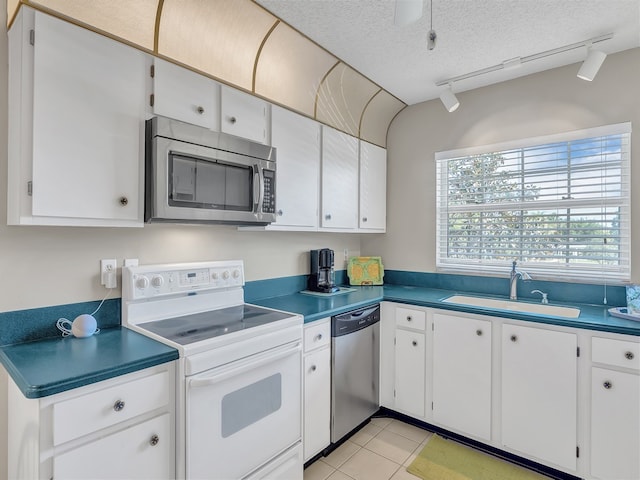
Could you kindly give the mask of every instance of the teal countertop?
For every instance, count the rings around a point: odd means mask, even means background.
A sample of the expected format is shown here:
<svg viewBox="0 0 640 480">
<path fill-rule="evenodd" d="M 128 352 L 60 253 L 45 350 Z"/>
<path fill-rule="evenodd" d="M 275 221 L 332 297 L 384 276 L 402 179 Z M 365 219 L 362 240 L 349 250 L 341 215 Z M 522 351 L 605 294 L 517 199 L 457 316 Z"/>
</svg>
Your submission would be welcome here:
<svg viewBox="0 0 640 480">
<path fill-rule="evenodd" d="M 0 347 L 0 361 L 16 384 L 27 398 L 37 398 L 44 397 L 178 359 L 178 351 L 155 340 L 123 327 L 101 329 L 99 334 L 85 338 L 65 337 L 55 337 Z"/>
<path fill-rule="evenodd" d="M 573 319 L 520 312 L 505 311 L 479 307 L 445 303 L 441 301 L 455 294 L 461 294 L 475 296 L 488 296 L 456 291 L 414 286 L 385 285 L 377 286 L 354 287 L 355 291 L 329 297 L 321 297 L 300 293 L 254 300 L 252 303 L 266 307 L 293 312 L 303 315 L 306 323 L 341 313 L 384 300 L 414 305 L 464 312 L 490 315 L 519 320 L 577 328 L 640 336 L 640 321 L 628 320 L 615 317 L 609 315 L 607 306 L 550 302 L 551 305 L 569 306 L 580 308 L 580 317 Z"/>
<path fill-rule="evenodd" d="M 101 333 L 88 338 L 62 338 L 58 336 L 0 346 L 0 362 L 27 398 L 39 398 L 97 382 L 177 359 L 179 351 L 122 326 L 112 326 L 105 328 L 101 325 Z M 248 299 L 249 303 L 303 315 L 306 323 L 383 301 L 383 300 L 453 311 L 490 315 L 525 321 L 630 335 L 640 336 L 640 322 L 612 317 L 607 313 L 608 306 L 551 302 L 551 305 L 571 306 L 580 308 L 581 312 L 578 318 L 572 319 L 519 312 L 499 311 L 486 308 L 445 303 L 441 300 L 455 294 L 490 296 L 460 291 L 418 286 L 389 285 L 353 287 L 353 291 L 328 297 L 297 293 L 258 299 Z M 50 319 L 51 313 L 44 316 Z"/>
</svg>

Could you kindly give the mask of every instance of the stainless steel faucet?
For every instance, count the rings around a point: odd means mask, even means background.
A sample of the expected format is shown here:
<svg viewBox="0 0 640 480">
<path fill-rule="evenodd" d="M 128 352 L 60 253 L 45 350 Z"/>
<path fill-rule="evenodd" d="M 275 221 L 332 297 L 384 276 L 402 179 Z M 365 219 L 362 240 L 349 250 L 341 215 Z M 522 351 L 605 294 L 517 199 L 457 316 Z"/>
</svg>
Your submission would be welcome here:
<svg viewBox="0 0 640 480">
<path fill-rule="evenodd" d="M 517 282 L 519 276 L 523 281 L 527 281 L 532 279 L 529 274 L 523 271 L 516 269 L 517 262 L 513 261 L 512 265 L 512 269 L 510 273 L 510 300 L 517 300 Z"/>
</svg>

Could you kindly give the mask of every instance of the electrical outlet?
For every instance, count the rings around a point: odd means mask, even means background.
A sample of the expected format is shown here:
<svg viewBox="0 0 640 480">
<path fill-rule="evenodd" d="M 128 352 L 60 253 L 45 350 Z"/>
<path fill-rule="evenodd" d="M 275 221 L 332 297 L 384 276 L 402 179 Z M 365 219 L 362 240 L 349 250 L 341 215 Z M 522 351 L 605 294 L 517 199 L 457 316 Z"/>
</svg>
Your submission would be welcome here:
<svg viewBox="0 0 640 480">
<path fill-rule="evenodd" d="M 101 267 L 100 271 L 101 277 L 101 284 L 107 288 L 111 289 L 117 287 L 117 279 L 116 275 L 117 267 L 116 259 L 102 259 L 101 262 Z"/>
</svg>

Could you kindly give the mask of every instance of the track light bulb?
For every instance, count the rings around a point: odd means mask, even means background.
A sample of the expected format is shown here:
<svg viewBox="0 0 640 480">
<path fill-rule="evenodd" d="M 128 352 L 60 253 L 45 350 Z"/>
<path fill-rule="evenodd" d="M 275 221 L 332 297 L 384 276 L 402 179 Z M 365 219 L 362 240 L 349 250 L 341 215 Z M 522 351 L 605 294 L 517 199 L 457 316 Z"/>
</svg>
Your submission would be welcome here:
<svg viewBox="0 0 640 480">
<path fill-rule="evenodd" d="M 594 50 L 590 46 L 587 51 L 587 56 L 579 70 L 577 76 L 579 78 L 588 81 L 593 81 L 599 70 L 607 55 L 605 53 L 598 50 Z"/>
<path fill-rule="evenodd" d="M 456 96 L 452 91 L 451 86 L 450 86 L 440 94 L 440 99 L 446 109 L 450 113 L 454 111 L 459 107 L 460 103 Z"/>
</svg>

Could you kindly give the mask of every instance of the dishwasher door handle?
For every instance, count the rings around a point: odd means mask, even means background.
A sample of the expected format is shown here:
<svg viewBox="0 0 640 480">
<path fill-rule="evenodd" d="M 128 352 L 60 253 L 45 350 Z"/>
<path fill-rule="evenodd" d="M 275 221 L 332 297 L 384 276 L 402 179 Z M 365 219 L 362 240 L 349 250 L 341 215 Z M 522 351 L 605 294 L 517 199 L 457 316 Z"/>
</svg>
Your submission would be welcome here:
<svg viewBox="0 0 640 480">
<path fill-rule="evenodd" d="M 354 320 L 358 319 L 363 316 L 367 316 L 373 313 L 379 307 L 376 305 L 373 307 L 336 316 L 336 318 L 342 321 L 346 320 L 348 321 L 349 319 Z"/>
</svg>

